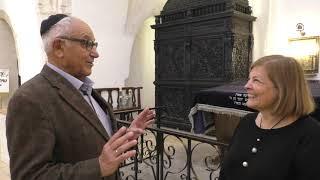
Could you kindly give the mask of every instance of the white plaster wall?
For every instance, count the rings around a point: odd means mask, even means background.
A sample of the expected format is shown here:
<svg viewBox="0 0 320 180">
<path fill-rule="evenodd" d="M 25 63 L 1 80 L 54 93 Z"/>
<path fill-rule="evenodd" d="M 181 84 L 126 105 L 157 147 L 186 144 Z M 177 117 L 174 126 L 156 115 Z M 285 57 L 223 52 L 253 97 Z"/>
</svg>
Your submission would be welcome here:
<svg viewBox="0 0 320 180">
<path fill-rule="evenodd" d="M 320 11 L 318 10 L 320 5 L 320 1 L 316 0 L 304 0 L 303 2 L 298 0 L 269 0 L 269 13 L 264 13 L 266 16 L 258 19 L 256 25 L 259 24 L 259 27 L 256 27 L 255 38 L 260 38 L 260 41 L 265 41 L 264 42 L 264 46 L 255 47 L 255 52 L 260 51 L 260 55 L 278 54 L 282 54 L 290 56 L 290 53 L 288 41 L 289 38 L 295 38 L 300 36 L 296 29 L 296 23 L 303 23 L 305 27 L 306 36 L 320 36 L 320 23 L 317 23 L 320 16 Z M 265 11 L 265 6 L 262 5 L 259 9 L 261 11 Z M 314 79 L 320 79 L 319 73 L 318 76 L 312 78 Z M 261 24 L 260 19 L 267 22 Z M 260 4 L 267 4 L 266 2 L 260 2 Z M 265 20 L 267 15 L 269 20 Z M 260 0 L 254 0 L 256 3 Z M 261 35 L 266 37 L 262 39 Z M 262 42 L 257 43 L 262 44 Z"/>
<path fill-rule="evenodd" d="M 306 36 L 320 35 L 320 24 L 317 22 L 320 17 L 320 12 L 318 7 L 320 6 L 320 1 L 316 0 L 305 0 L 302 2 L 298 0 L 283 0 L 279 1 L 275 0 L 270 0 L 270 18 L 271 26 L 269 30 L 268 43 L 267 49 L 266 51 L 268 54 L 273 53 L 279 53 L 288 54 L 288 39 L 293 37 L 297 37 L 300 35 L 296 31 L 296 24 L 302 22 L 305 26 Z"/>
<path fill-rule="evenodd" d="M 253 10 L 252 16 L 256 17 L 257 19 L 253 23 L 253 34 L 254 38 L 253 55 L 253 60 L 255 60 L 265 55 L 266 54 L 265 50 L 267 43 L 268 31 L 266 30 L 269 26 L 269 0 L 262 0 L 264 1 L 258 0 L 249 0 L 249 4 L 252 8 L 252 12 Z"/>
<path fill-rule="evenodd" d="M 88 0 L 72 0 L 72 14 L 88 22 L 95 34 L 96 39 L 99 44 L 98 50 L 100 57 L 96 60 L 91 77 L 95 82 L 95 87 L 115 87 L 124 86 L 124 80 L 128 77 L 130 57 L 130 54 L 134 38 L 134 35 L 127 34 L 125 31 L 125 26 L 128 4 L 128 0 L 110 0 L 106 1 L 94 0 L 86 1 Z"/>
<path fill-rule="evenodd" d="M 128 77 L 130 56 L 131 48 L 133 43 L 134 35 L 132 35 L 125 33 L 125 24 L 127 12 L 128 2 L 127 0 L 111 0 L 105 1 L 93 0 L 89 1 L 83 0 L 74 0 L 72 3 L 72 14 L 86 21 L 92 28 L 95 33 L 99 46 L 98 50 L 101 56 L 96 61 L 91 78 L 96 82 L 94 87 L 109 87 L 124 86 L 124 80 Z M 2 10 L 8 14 L 9 23 L 12 27 L 16 44 L 20 75 L 21 75 L 22 83 L 28 80 L 40 71 L 46 59 L 46 58 L 43 52 L 41 38 L 39 34 L 39 26 L 40 28 L 38 13 L 37 0 L 25 0 L 21 1 L 17 0 L 0 0 L 0 10 Z"/>
<path fill-rule="evenodd" d="M 299 37 L 299 33 L 296 32 L 296 24 L 302 22 L 305 26 L 306 36 L 315 36 L 320 35 L 320 24 L 316 22 L 320 17 L 320 12 L 318 8 L 320 4 L 320 1 L 316 0 L 304 0 L 303 2 L 299 0 L 262 0 L 249 0 L 250 5 L 252 6 L 253 12 L 253 16 L 257 17 L 257 18 L 253 25 L 254 43 L 253 60 L 257 59 L 265 55 L 274 54 L 281 54 L 290 55 L 288 49 L 289 49 L 288 40 L 290 38 Z"/>
<path fill-rule="evenodd" d="M 144 22 L 136 36 L 133 46 L 132 51 L 130 65 L 129 74 L 129 78 L 125 81 L 125 86 L 143 86 L 141 99 L 142 107 L 154 107 L 155 103 L 155 88 L 153 83 L 155 79 L 155 64 L 154 41 L 153 43 L 155 31 L 149 27 L 154 24 L 155 17 L 150 17 Z"/>
</svg>

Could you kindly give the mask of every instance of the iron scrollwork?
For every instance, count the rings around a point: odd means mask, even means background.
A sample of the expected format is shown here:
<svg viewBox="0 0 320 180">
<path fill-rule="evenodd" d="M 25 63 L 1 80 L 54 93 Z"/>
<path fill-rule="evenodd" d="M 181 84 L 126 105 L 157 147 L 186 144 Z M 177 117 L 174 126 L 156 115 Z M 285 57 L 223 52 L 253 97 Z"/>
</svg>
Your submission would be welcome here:
<svg viewBox="0 0 320 180">
<path fill-rule="evenodd" d="M 220 143 L 216 141 L 209 142 L 207 138 L 199 138 L 194 135 L 192 135 L 174 130 L 167 130 L 164 132 L 160 129 L 154 128 L 150 128 L 147 132 L 139 138 L 139 143 L 136 149 L 138 153 L 136 157 L 127 161 L 120 169 L 121 178 L 124 180 L 143 179 L 154 179 L 169 180 L 176 179 L 185 180 L 190 179 L 194 180 L 203 179 L 217 179 L 219 172 L 221 159 L 226 145 Z"/>
</svg>

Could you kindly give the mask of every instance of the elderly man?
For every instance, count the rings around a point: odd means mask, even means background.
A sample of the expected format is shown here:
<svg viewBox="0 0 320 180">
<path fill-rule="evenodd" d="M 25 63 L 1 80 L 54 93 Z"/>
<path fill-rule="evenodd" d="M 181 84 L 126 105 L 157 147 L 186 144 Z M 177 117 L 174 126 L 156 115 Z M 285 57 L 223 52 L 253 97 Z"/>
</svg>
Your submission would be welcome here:
<svg viewBox="0 0 320 180">
<path fill-rule="evenodd" d="M 130 148 L 137 144 L 137 138 L 147 126 L 153 123 L 154 113 L 147 108 L 134 120 L 129 128 L 122 127 L 117 131 L 116 122 L 110 106 L 103 98 L 92 89 L 93 82 L 88 77 L 91 73 L 94 61 L 98 56 L 97 48 L 98 44 L 90 27 L 80 19 L 61 14 L 51 16 L 42 22 L 40 31 L 48 61 L 40 73 L 20 87 L 11 99 L 8 107 L 7 120 L 6 118 L 8 147 L 10 158 L 10 168 L 12 180 L 112 180 L 120 179 L 117 172 L 120 163 L 124 160 L 134 156 L 136 152 Z"/>
</svg>

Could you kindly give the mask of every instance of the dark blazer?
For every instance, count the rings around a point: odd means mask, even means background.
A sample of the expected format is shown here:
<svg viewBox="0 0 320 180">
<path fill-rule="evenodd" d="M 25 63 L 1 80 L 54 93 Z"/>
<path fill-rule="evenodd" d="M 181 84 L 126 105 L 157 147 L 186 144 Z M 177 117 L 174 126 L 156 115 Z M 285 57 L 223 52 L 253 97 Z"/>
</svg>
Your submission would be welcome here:
<svg viewBox="0 0 320 180">
<path fill-rule="evenodd" d="M 30 80 L 22 85 L 15 93 L 9 102 L 6 122 L 7 139 L 10 158 L 11 180 L 113 180 L 117 179 L 116 174 L 109 177 L 101 178 L 98 158 L 104 145 L 109 139 L 108 135 L 95 113 L 77 89 L 68 81 L 63 77 L 45 65 L 40 73 Z M 116 122 L 111 108 L 101 96 L 97 92 L 93 91 L 93 96 L 104 110 L 109 114 L 113 125 L 113 129 L 116 130 Z"/>
</svg>

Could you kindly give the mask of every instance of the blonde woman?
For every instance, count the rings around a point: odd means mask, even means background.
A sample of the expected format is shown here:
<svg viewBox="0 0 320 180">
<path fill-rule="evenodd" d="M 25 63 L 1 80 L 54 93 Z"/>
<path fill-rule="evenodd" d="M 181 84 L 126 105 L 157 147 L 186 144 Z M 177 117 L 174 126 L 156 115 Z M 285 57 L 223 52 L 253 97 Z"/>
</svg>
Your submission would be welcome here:
<svg viewBox="0 0 320 180">
<path fill-rule="evenodd" d="M 255 109 L 259 112 L 249 114 L 242 119 L 235 132 L 221 167 L 220 176 L 219 180 L 316 180 L 320 179 L 319 167 L 320 159 L 320 124 L 308 115 L 314 110 L 315 106 L 313 99 L 311 95 L 301 67 L 297 61 L 293 58 L 280 55 L 273 55 L 263 57 L 254 62 L 252 66 L 247 84 L 245 85 L 248 95 L 247 107 Z"/>
</svg>

